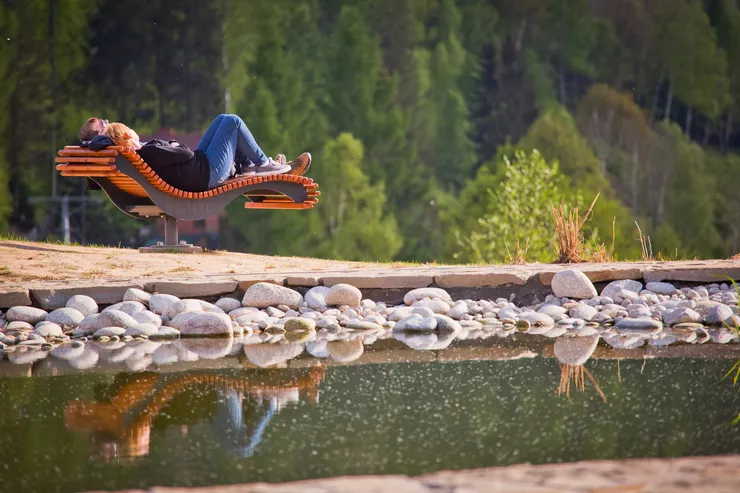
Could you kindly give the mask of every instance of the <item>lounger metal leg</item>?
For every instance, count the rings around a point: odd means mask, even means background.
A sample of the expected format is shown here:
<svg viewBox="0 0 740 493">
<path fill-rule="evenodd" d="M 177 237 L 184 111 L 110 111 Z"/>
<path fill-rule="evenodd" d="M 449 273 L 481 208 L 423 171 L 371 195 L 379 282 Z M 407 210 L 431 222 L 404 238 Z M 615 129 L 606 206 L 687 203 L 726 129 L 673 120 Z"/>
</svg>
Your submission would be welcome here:
<svg viewBox="0 0 740 493">
<path fill-rule="evenodd" d="M 164 252 L 191 253 L 202 253 L 202 248 L 185 242 L 179 243 L 178 224 L 178 219 L 166 214 L 162 216 L 164 220 L 164 235 L 165 239 L 164 243 L 160 242 L 156 245 L 145 247 L 140 247 L 139 251 L 143 253 L 160 253 Z"/>
<path fill-rule="evenodd" d="M 168 215 L 164 215 L 164 228 L 165 244 L 166 246 L 175 245 L 179 245 L 178 224 L 178 220 L 175 218 Z"/>
</svg>

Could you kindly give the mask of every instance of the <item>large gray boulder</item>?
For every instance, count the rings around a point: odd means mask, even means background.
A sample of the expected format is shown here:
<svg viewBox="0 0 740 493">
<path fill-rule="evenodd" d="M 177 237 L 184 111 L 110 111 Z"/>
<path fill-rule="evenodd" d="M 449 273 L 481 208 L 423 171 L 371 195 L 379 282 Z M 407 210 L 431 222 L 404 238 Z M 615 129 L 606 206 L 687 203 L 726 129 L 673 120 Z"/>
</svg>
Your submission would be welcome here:
<svg viewBox="0 0 740 493">
<path fill-rule="evenodd" d="M 204 312 L 195 315 L 175 328 L 179 330 L 182 336 L 233 336 L 233 329 L 232 322 L 228 315 L 218 313 Z"/>
<path fill-rule="evenodd" d="M 5 313 L 5 319 L 10 322 L 17 321 L 28 322 L 26 323 L 35 324 L 46 319 L 48 313 L 44 310 L 38 308 L 26 306 L 15 306 L 17 307 L 12 307 Z"/>
<path fill-rule="evenodd" d="M 361 291 L 357 288 L 348 284 L 337 284 L 332 286 L 326 296 L 326 303 L 331 306 L 337 306 L 346 305 L 354 307 L 359 306 L 362 299 Z"/>
<path fill-rule="evenodd" d="M 328 307 L 327 298 L 330 288 L 325 286 L 317 286 L 308 290 L 305 295 L 304 298 L 309 308 L 316 310 L 324 310 Z"/>
<path fill-rule="evenodd" d="M 643 284 L 639 281 L 627 279 L 611 281 L 601 292 L 601 296 L 609 297 L 613 299 L 618 296 L 619 296 L 621 291 L 624 290 L 632 292 L 636 295 L 642 290 Z"/>
<path fill-rule="evenodd" d="M 242 305 L 249 307 L 265 308 L 271 306 L 275 307 L 279 305 L 285 305 L 297 311 L 303 301 L 303 296 L 298 292 L 288 288 L 269 283 L 261 282 L 253 285 L 248 288 L 245 293 L 242 301 Z"/>
<path fill-rule="evenodd" d="M 70 328 L 77 327 L 82 322 L 85 317 L 84 314 L 73 308 L 68 308 L 66 307 L 57 309 L 48 314 L 46 318 L 47 321 L 57 324 L 64 328 Z"/>
<path fill-rule="evenodd" d="M 98 306 L 96 301 L 92 298 L 88 296 L 84 295 L 73 295 L 67 302 L 65 306 L 69 308 L 73 308 L 81 313 L 85 316 L 93 314 L 98 313 Z"/>
</svg>

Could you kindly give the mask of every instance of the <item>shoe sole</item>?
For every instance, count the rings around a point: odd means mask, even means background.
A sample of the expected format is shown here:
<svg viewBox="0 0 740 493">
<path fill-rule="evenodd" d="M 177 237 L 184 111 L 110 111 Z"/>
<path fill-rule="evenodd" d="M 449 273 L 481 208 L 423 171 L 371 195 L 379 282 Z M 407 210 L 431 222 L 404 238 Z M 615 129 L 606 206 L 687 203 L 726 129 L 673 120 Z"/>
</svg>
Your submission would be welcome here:
<svg viewBox="0 0 740 493">
<path fill-rule="evenodd" d="M 260 170 L 260 167 L 258 166 L 251 170 L 241 174 L 240 176 L 248 176 L 263 175 L 280 174 L 284 174 L 292 169 L 288 164 L 268 170 Z"/>
<path fill-rule="evenodd" d="M 301 166 L 291 169 L 290 173 L 289 174 L 293 175 L 302 176 L 310 167 L 312 160 L 311 154 L 307 152 L 303 154 L 307 155 L 307 160 L 305 166 Z"/>
</svg>

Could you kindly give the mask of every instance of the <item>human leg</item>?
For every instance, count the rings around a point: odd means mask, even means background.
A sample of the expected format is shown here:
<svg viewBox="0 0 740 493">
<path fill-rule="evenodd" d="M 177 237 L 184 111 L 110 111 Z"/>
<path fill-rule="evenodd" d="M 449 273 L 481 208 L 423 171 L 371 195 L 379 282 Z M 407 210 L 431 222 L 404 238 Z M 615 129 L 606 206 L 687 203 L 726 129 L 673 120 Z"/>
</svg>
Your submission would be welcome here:
<svg viewBox="0 0 740 493">
<path fill-rule="evenodd" d="M 218 128 L 223 120 L 227 115 L 225 114 L 220 114 L 215 118 L 206 131 L 200 141 L 196 149 L 199 150 L 205 150 L 206 148 L 211 142 Z"/>
</svg>

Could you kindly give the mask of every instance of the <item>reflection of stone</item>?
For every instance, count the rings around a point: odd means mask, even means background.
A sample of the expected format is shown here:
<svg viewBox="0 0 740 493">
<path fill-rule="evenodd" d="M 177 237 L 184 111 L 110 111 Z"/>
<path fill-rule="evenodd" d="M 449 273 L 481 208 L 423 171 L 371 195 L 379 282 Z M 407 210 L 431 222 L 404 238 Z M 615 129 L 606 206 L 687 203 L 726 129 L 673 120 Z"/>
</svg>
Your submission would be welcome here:
<svg viewBox="0 0 740 493">
<path fill-rule="evenodd" d="M 304 349 L 304 345 L 300 344 L 252 344 L 244 346 L 244 353 L 249 361 L 259 367 L 266 368 L 281 363 L 283 363 L 296 357 L 302 353 Z"/>
<path fill-rule="evenodd" d="M 194 339 L 180 339 L 172 343 L 188 351 L 194 353 L 201 359 L 216 359 L 227 356 L 230 352 L 233 344 L 233 338 L 230 337 L 226 338 Z"/>
<path fill-rule="evenodd" d="M 337 341 L 329 342 L 327 345 L 327 349 L 330 357 L 336 361 L 341 362 L 350 362 L 359 358 L 364 351 L 363 341 L 360 339 L 353 339 L 355 340 Z"/>
<path fill-rule="evenodd" d="M 598 345 L 599 337 L 591 336 L 586 336 L 582 337 L 559 337 L 554 344 L 554 352 L 555 356 L 560 363 L 576 366 L 583 365 L 591 356 Z"/>
</svg>

